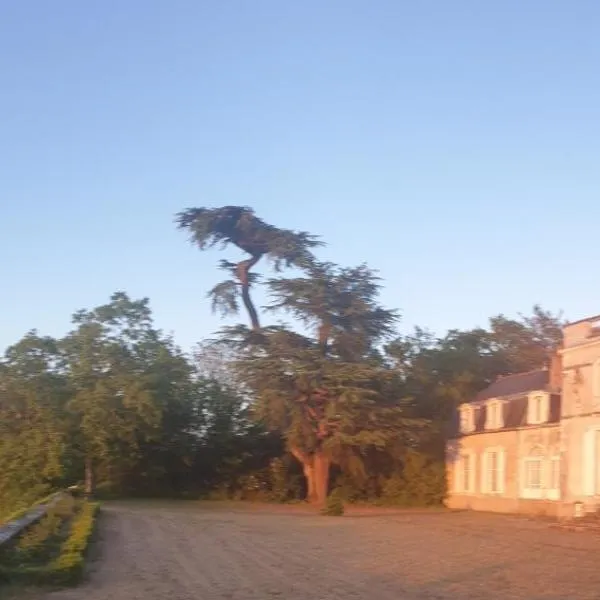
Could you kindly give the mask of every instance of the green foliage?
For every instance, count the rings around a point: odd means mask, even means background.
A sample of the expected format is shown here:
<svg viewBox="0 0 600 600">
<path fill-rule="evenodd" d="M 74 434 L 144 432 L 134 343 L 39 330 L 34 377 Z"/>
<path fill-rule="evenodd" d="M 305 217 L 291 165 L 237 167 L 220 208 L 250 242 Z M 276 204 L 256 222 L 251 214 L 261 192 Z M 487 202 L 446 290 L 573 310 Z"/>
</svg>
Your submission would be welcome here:
<svg viewBox="0 0 600 600">
<path fill-rule="evenodd" d="M 31 331 L 7 350 L 0 364 L 0 521 L 20 515 L 40 497 L 76 482 L 87 482 L 105 496 L 222 496 L 283 502 L 304 496 L 314 499 L 317 464 L 322 502 L 328 484 L 335 484 L 346 502 L 377 501 L 406 505 L 441 503 L 446 492 L 443 465 L 445 441 L 453 431 L 455 408 L 500 375 L 540 367 L 560 342 L 562 319 L 535 306 L 530 316 L 494 316 L 487 326 L 464 331 L 452 330 L 440 338 L 418 327 L 412 335 L 393 336 L 398 314 L 379 305 L 380 279 L 366 266 L 346 267 L 318 261 L 313 253 L 322 243 L 309 233 L 279 228 L 260 220 L 249 207 L 230 207 L 190 209 L 178 215 L 178 226 L 187 231 L 198 248 L 233 245 L 248 255 L 239 262 L 220 261 L 228 280 L 211 290 L 214 308 L 228 314 L 245 307 L 252 325 L 225 329 L 218 343 L 205 343 L 191 359 L 154 325 L 149 302 L 117 291 L 105 304 L 75 313 L 72 332 L 58 340 Z M 267 311 L 282 320 L 275 326 L 263 327 L 249 293 L 260 285 L 267 294 Z M 271 260 L 276 275 L 263 279 L 253 270 L 262 257 Z M 294 267 L 292 277 L 281 275 L 285 267 Z"/>
<path fill-rule="evenodd" d="M 321 513 L 325 516 L 343 516 L 344 512 L 343 496 L 341 491 L 337 487 L 329 495 L 327 499 L 326 506 L 322 509 Z"/>
<path fill-rule="evenodd" d="M 59 515 L 53 512 L 49 511 L 42 519 L 27 529 L 19 538 L 17 542 L 15 552 L 17 561 L 21 563 L 28 563 L 40 561 L 46 556 L 61 527 L 62 521 Z"/>
<path fill-rule="evenodd" d="M 0 520 L 0 525 L 21 519 L 23 517 L 34 508 L 40 505 L 45 504 L 49 502 L 58 494 L 54 492 L 42 498 L 37 500 L 30 505 L 19 509 L 16 511 L 6 516 L 4 519 Z"/>
<path fill-rule="evenodd" d="M 51 491 L 64 473 L 66 441 L 64 427 L 64 410 L 68 395 L 66 378 L 57 371 L 58 353 L 56 341 L 39 336 L 33 330 L 16 344 L 8 348 L 0 365 L 0 390 L 2 397 L 0 404 L 0 522 L 4 520 L 13 512 L 26 508 Z"/>
<path fill-rule="evenodd" d="M 95 520 L 100 505 L 85 501 L 75 515 L 65 522 L 61 522 L 57 514 L 50 515 L 38 524 L 34 534 L 28 534 L 26 549 L 16 548 L 16 554 L 13 553 L 12 560 L 4 560 L 0 565 L 0 580 L 17 583 L 45 585 L 68 585 L 77 583 L 83 574 L 86 554 L 95 528 Z M 63 509 L 63 515 L 67 514 Z"/>
<path fill-rule="evenodd" d="M 383 483 L 381 497 L 381 504 L 403 506 L 431 506 L 442 505 L 446 494 L 445 466 L 440 462 L 433 462 L 431 458 L 421 453 L 409 452 L 405 458 L 402 470 L 398 473 L 391 476 Z"/>
<path fill-rule="evenodd" d="M 271 491 L 270 495 L 272 500 L 278 502 L 286 502 L 289 498 L 290 494 L 289 477 L 288 479 L 287 466 L 282 458 L 277 457 L 272 460 L 270 466 Z"/>
<path fill-rule="evenodd" d="M 318 238 L 308 233 L 277 228 L 258 218 L 250 207 L 236 206 L 227 206 L 218 208 L 190 208 L 179 213 L 176 218 L 178 227 L 188 231 L 194 244 L 202 250 L 219 245 L 224 248 L 231 243 L 252 256 L 266 256 L 272 260 L 277 270 L 284 266 L 302 266 L 310 257 L 310 249 L 322 245 Z"/>
<path fill-rule="evenodd" d="M 75 512 L 76 504 L 75 499 L 69 494 L 64 494 L 49 507 L 46 513 L 42 518 L 28 526 L 18 537 L 0 548 L 0 578 L 9 581 L 20 581 L 30 583 L 42 583 L 51 581 L 50 564 L 59 555 L 59 550 L 68 533 L 71 520 Z"/>
<path fill-rule="evenodd" d="M 47 568 L 47 580 L 57 584 L 71 584 L 77 582 L 83 574 L 86 553 L 94 531 L 96 519 L 100 504 L 92 502 L 84 502 L 79 512 L 73 520 L 68 537 L 62 546 L 58 556 Z"/>
</svg>

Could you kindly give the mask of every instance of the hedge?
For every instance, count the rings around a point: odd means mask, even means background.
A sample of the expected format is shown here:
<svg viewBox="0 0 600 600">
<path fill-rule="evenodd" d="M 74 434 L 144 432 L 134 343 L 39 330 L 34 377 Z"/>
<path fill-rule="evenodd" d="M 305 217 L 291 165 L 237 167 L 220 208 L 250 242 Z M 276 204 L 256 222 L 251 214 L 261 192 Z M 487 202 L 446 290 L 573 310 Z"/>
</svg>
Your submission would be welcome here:
<svg viewBox="0 0 600 600">
<path fill-rule="evenodd" d="M 81 509 L 72 522 L 69 536 L 62 545 L 59 555 L 47 568 L 49 577 L 53 583 L 74 583 L 83 575 L 85 557 L 95 526 L 96 518 L 100 503 L 85 501 Z"/>
<path fill-rule="evenodd" d="M 0 565 L 0 580 L 20 582 L 30 584 L 49 584 L 64 585 L 77 583 L 83 574 L 85 557 L 91 538 L 95 528 L 96 516 L 99 509 L 99 503 L 85 501 L 80 509 L 71 522 L 68 536 L 61 546 L 58 555 L 46 565 L 40 566 L 26 566 L 3 570 Z"/>
</svg>

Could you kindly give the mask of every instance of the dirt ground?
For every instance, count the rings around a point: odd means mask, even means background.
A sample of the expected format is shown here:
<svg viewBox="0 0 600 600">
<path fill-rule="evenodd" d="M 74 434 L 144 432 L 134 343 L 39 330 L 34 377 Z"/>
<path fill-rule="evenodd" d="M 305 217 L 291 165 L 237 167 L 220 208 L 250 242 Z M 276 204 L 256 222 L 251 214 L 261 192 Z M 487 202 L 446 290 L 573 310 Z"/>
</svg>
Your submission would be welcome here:
<svg viewBox="0 0 600 600">
<path fill-rule="evenodd" d="M 338 600 L 371 599 L 376 600 L 447 599 L 600 599 L 600 538 L 596 534 L 567 532 L 550 528 L 547 523 L 520 518 L 480 514 L 440 512 L 367 513 L 330 519 L 296 509 L 260 510 L 187 504 L 123 503 L 105 506 L 100 523 L 100 537 L 88 581 L 79 588 L 45 595 L 43 600 L 265 600 L 276 598 L 283 600 Z"/>
</svg>

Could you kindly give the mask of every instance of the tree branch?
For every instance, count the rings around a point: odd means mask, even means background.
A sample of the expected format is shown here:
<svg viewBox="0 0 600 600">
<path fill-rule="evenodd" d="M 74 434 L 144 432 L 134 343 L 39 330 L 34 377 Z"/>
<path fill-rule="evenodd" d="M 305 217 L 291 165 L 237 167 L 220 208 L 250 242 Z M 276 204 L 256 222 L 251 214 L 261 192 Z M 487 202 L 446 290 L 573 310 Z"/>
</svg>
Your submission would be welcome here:
<svg viewBox="0 0 600 600">
<path fill-rule="evenodd" d="M 250 318 L 252 328 L 255 332 L 260 330 L 260 323 L 257 311 L 252 301 L 250 294 L 249 270 L 260 260 L 263 254 L 255 254 L 250 259 L 239 262 L 236 269 L 238 278 L 240 282 L 242 291 L 242 300 Z"/>
</svg>

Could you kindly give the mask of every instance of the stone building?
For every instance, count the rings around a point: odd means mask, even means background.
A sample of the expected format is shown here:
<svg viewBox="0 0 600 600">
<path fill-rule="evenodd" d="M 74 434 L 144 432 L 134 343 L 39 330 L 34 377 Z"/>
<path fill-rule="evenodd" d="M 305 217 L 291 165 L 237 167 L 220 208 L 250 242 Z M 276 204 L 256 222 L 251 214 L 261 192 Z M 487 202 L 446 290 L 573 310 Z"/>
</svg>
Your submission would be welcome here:
<svg viewBox="0 0 600 600">
<path fill-rule="evenodd" d="M 479 510 L 571 516 L 600 509 L 600 315 L 569 324 L 563 330 L 563 345 L 545 369 L 502 377 L 483 390 L 473 400 L 459 406 L 457 434 L 447 445 L 448 507 Z"/>
</svg>

